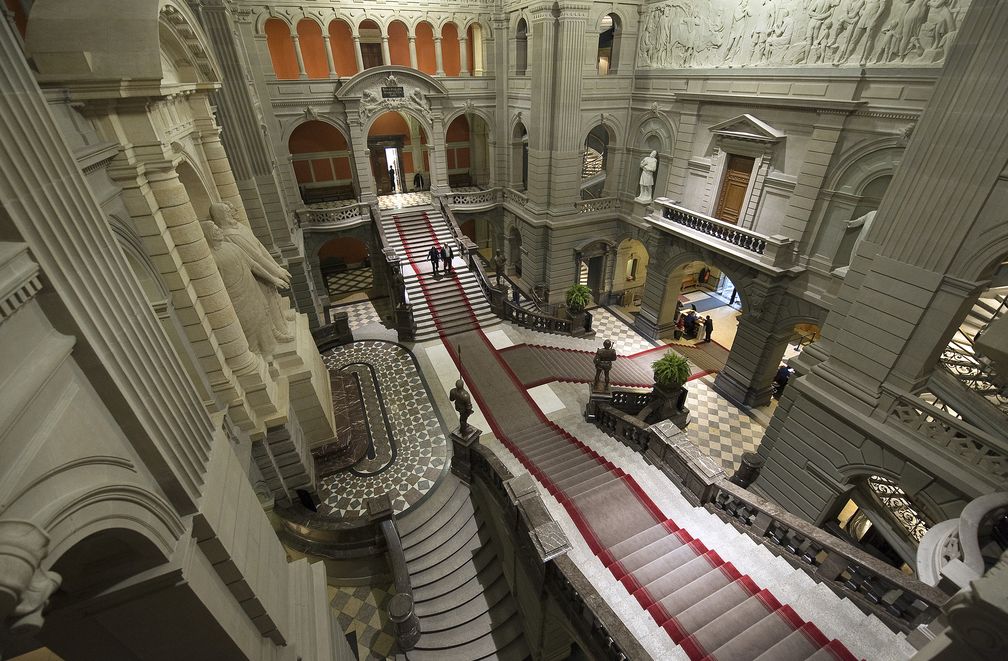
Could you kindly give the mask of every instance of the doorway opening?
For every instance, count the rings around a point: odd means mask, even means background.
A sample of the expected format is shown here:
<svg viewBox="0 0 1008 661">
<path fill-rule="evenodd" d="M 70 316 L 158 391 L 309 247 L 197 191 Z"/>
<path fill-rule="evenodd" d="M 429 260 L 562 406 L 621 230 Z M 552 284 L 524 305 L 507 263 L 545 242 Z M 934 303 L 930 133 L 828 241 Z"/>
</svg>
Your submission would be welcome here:
<svg viewBox="0 0 1008 661">
<path fill-rule="evenodd" d="M 392 192 L 403 191 L 401 172 L 401 168 L 399 165 L 399 149 L 396 147 L 387 147 L 384 149 L 386 168 L 387 173 L 388 171 L 389 184 Z"/>
</svg>

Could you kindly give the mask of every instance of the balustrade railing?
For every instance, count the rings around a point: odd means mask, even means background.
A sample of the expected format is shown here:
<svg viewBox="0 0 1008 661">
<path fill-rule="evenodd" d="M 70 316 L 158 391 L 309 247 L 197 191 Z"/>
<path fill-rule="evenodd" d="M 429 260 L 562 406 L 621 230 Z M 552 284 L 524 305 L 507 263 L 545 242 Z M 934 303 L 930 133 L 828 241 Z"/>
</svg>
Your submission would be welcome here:
<svg viewBox="0 0 1008 661">
<path fill-rule="evenodd" d="M 503 191 L 504 202 L 521 208 L 527 207 L 528 199 L 526 195 L 516 190 L 509 188 L 505 188 Z"/>
<path fill-rule="evenodd" d="M 727 246 L 731 246 L 751 255 L 762 263 L 779 268 L 788 268 L 794 265 L 795 242 L 787 237 L 776 235 L 769 236 L 728 223 L 677 205 L 667 198 L 656 198 L 655 202 L 658 207 L 659 217 L 649 216 L 650 220 L 659 227 L 680 227 L 706 235 Z"/>
<path fill-rule="evenodd" d="M 684 433 L 668 421 L 649 426 L 612 405 L 602 404 L 596 408 L 596 425 L 638 452 L 667 475 L 692 504 L 704 507 L 756 541 L 838 594 L 850 599 L 864 611 L 875 615 L 894 631 L 908 633 L 922 624 L 932 621 L 948 598 L 944 592 L 925 584 L 801 519 L 781 510 L 778 506 L 729 481 L 722 467 L 697 448 Z"/>
<path fill-rule="evenodd" d="M 606 211 L 615 211 L 620 209 L 620 202 L 618 198 L 614 197 L 609 197 L 605 198 L 599 198 L 575 201 L 575 209 L 578 214 L 587 214 Z"/>
<path fill-rule="evenodd" d="M 978 473 L 987 478 L 993 476 L 1003 483 L 1008 479 L 1008 442 L 930 404 L 910 393 L 896 390 L 883 386 L 895 398 L 888 411 L 887 420 L 891 419 L 918 438 L 931 445 L 948 450 L 957 456 L 961 464 L 977 469 Z"/>
<path fill-rule="evenodd" d="M 348 205 L 330 208 L 312 209 L 300 209 L 295 211 L 296 224 L 303 228 L 315 227 L 320 228 L 334 228 L 351 225 L 370 219 L 367 203 L 356 203 Z"/>
<path fill-rule="evenodd" d="M 491 188 L 493 189 L 459 192 L 452 192 L 445 195 L 446 200 L 449 205 L 454 208 L 477 207 L 485 207 L 498 204 L 502 201 L 503 197 L 500 188 Z"/>
</svg>

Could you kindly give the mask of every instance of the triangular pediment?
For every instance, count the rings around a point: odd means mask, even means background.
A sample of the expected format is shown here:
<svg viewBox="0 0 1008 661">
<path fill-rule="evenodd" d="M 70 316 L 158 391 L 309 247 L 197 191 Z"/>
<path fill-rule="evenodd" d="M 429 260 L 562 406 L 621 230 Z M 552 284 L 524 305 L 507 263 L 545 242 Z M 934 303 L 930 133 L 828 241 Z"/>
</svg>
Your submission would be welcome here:
<svg viewBox="0 0 1008 661">
<path fill-rule="evenodd" d="M 784 132 L 777 129 L 750 114 L 743 114 L 715 125 L 711 127 L 710 131 L 715 134 L 749 140 L 765 142 L 776 142 L 785 138 Z"/>
</svg>

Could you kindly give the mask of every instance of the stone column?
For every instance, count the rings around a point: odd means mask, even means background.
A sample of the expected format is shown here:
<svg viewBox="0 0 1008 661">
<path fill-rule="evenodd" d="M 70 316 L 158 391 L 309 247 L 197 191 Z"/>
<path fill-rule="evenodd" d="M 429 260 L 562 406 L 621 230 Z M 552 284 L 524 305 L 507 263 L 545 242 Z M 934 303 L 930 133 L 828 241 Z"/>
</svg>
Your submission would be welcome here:
<svg viewBox="0 0 1008 661">
<path fill-rule="evenodd" d="M 352 35 L 354 43 L 354 49 L 358 74 L 364 70 L 363 62 L 360 39 L 360 35 L 356 32 Z"/>
<path fill-rule="evenodd" d="M 531 80 L 531 116 L 525 124 L 528 131 L 528 187 L 526 192 L 530 205 L 537 210 L 545 210 L 550 204 L 551 159 L 553 152 L 553 137 L 554 115 L 560 112 L 576 115 L 577 111 L 557 102 L 553 92 L 556 54 L 555 45 L 557 30 L 557 20 L 553 15 L 552 4 L 542 3 L 531 7 L 529 31 L 535 36 L 529 42 L 528 67 Z"/>
<path fill-rule="evenodd" d="M 415 172 L 424 170 L 425 179 L 430 180 L 430 172 L 424 167 L 423 160 L 423 145 L 421 145 L 419 123 L 410 118 L 407 121 L 410 133 L 410 150 Z M 408 184 L 413 182 L 407 182 Z"/>
<path fill-rule="evenodd" d="M 769 404 L 771 397 L 771 384 L 780 364 L 793 328 L 773 329 L 763 320 L 754 319 L 751 313 L 739 318 L 738 329 L 725 366 L 715 379 L 715 388 L 728 399 L 747 406 L 756 407 Z"/>
<path fill-rule="evenodd" d="M 583 73 L 582 67 L 588 11 L 591 5 L 587 3 L 561 2 L 556 50 L 556 74 L 554 94 L 555 110 L 552 117 L 554 126 L 550 200 L 550 207 L 565 210 L 573 210 L 574 203 L 580 199 L 580 180 L 585 136 L 581 134 L 581 120 L 580 111 Z"/>
<path fill-rule="evenodd" d="M 688 166 L 688 162 L 691 155 L 694 139 L 696 133 L 699 110 L 699 103 L 694 101 L 688 101 L 679 103 L 679 124 L 676 133 L 671 162 L 669 168 L 667 196 L 680 203 L 684 197 Z"/>
<path fill-rule="evenodd" d="M 388 35 L 384 34 L 382 36 L 382 49 L 383 65 L 390 65 L 391 63 L 390 53 L 389 46 L 389 39 Z"/>
<path fill-rule="evenodd" d="M 299 71 L 299 78 L 303 79 L 307 77 L 306 71 L 300 46 L 298 34 L 292 35 L 292 39 Z"/>
<path fill-rule="evenodd" d="M 469 76 L 469 71 L 467 49 L 467 42 L 468 42 L 466 34 L 464 32 L 459 36 L 460 68 L 460 76 Z"/>
<path fill-rule="evenodd" d="M 370 153 L 367 146 L 367 138 L 358 108 L 359 100 L 348 101 L 347 114 L 350 131 L 350 146 L 353 157 L 353 165 L 356 170 L 361 202 L 369 203 L 377 201 L 376 188 L 370 162 Z"/>
<path fill-rule="evenodd" d="M 4 520 L 0 522 L 0 635 L 0 646 L 9 633 L 18 636 L 36 634 L 41 628 L 43 621 L 42 613 L 51 595 L 59 586 L 62 580 L 59 574 L 43 569 L 42 564 L 49 551 L 49 537 L 43 530 L 30 521 Z"/>
<path fill-rule="evenodd" d="M 410 67 L 413 69 L 418 69 L 417 59 L 416 44 L 416 38 L 414 34 L 410 34 L 408 38 L 409 45 Z"/>
<path fill-rule="evenodd" d="M 508 46 L 510 39 L 506 16 L 495 16 L 491 21 L 494 37 L 491 64 L 488 73 L 501 72 L 494 77 L 495 101 L 495 119 L 494 134 L 496 149 L 490 156 L 496 163 L 496 182 L 504 186 L 504 179 L 509 170 L 509 160 L 513 156 L 512 137 L 510 131 L 511 116 L 507 98 Z M 520 169 L 516 177 L 512 171 L 508 183 L 511 187 L 520 187 L 521 176 Z M 518 186 L 513 183 L 517 177 Z"/>
<path fill-rule="evenodd" d="M 328 69 L 328 74 L 330 78 L 337 77 L 337 74 L 332 51 L 330 35 L 324 32 L 323 37 L 324 46 L 326 54 Z"/>
<path fill-rule="evenodd" d="M 446 158 L 446 138 L 443 114 L 440 109 L 432 114 L 432 133 L 429 145 L 431 169 L 431 194 L 436 195 L 449 191 L 447 163 Z"/>
<path fill-rule="evenodd" d="M 435 34 L 434 38 L 436 65 L 436 76 L 444 76 L 445 74 L 443 67 L 441 37 Z"/>
</svg>

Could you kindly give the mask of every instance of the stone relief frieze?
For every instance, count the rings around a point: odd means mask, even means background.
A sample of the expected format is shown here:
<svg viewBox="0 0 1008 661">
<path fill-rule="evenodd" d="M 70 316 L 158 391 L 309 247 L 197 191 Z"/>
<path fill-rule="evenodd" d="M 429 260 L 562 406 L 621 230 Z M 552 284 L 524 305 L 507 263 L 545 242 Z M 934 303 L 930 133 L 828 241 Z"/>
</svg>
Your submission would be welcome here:
<svg viewBox="0 0 1008 661">
<path fill-rule="evenodd" d="M 700 0 L 691 2 L 672 0 L 654 4 L 646 11 L 639 44 L 638 66 L 646 68 L 689 68 L 763 66 L 895 64 L 933 64 L 943 60 L 971 0 Z"/>
<path fill-rule="evenodd" d="M 431 122 L 431 104 L 421 89 L 413 87 L 406 82 L 398 80 L 394 73 L 386 77 L 379 80 L 377 84 L 363 91 L 359 112 L 362 121 L 366 121 L 376 114 L 391 110 L 411 110 Z M 383 98 L 382 87 L 387 88 L 403 88 L 403 97 Z"/>
</svg>

